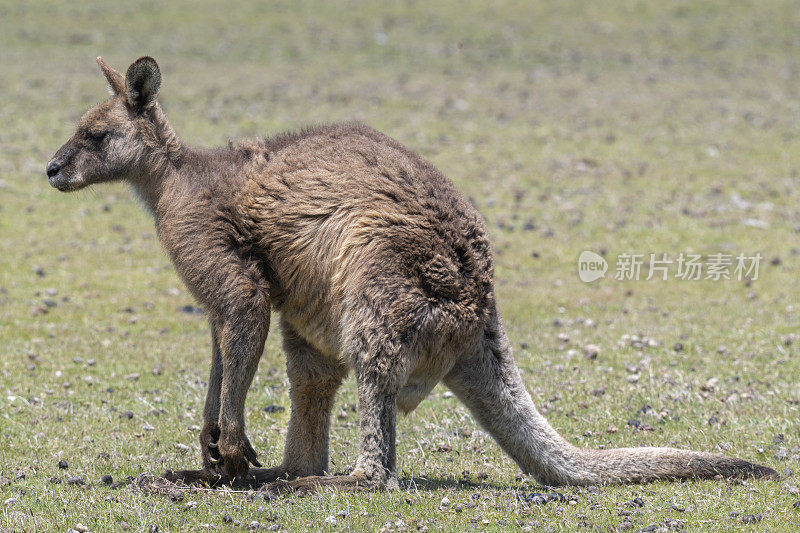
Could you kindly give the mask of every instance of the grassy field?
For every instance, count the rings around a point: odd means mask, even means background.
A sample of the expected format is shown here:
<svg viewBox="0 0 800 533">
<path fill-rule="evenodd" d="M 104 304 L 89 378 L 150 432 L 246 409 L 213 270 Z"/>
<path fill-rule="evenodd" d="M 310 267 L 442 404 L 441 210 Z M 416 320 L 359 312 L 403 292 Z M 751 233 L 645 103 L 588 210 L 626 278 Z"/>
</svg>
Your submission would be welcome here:
<svg viewBox="0 0 800 533">
<path fill-rule="evenodd" d="M 161 531 L 207 529 L 457 531 L 465 529 L 795 531 L 800 520 L 800 322 L 800 12 L 793 1 L 555 3 L 454 1 L 379 3 L 359 2 L 172 2 L 116 3 L 0 0 L 0 514 L 0 531 L 112 530 Z M 207 325 L 160 249 L 151 221 L 120 184 L 65 196 L 49 187 L 43 171 L 48 158 L 72 134 L 77 118 L 107 91 L 93 59 L 99 54 L 121 70 L 144 53 L 158 58 L 164 75 L 161 100 L 176 129 L 189 144 L 219 145 L 231 138 L 261 136 L 314 123 L 359 118 L 433 160 L 485 215 L 495 247 L 497 294 L 518 362 L 535 402 L 561 433 L 580 446 L 671 445 L 733 454 L 771 466 L 785 475 L 781 481 L 737 482 L 713 481 L 562 489 L 546 502 L 530 494 L 554 492 L 525 477 L 442 386 L 398 425 L 398 461 L 403 491 L 377 494 L 323 493 L 266 500 L 256 492 L 194 490 L 172 499 L 131 489 L 129 476 L 195 466 L 210 347 Z M 616 280 L 613 264 L 622 253 L 763 254 L 757 280 Z M 248 401 L 248 434 L 265 466 L 280 462 L 288 412 L 288 386 L 278 332 L 272 332 Z M 345 472 L 354 462 L 358 438 L 353 378 L 341 390 L 332 426 L 332 470 Z M 611 264 L 605 278 L 587 285 L 578 279 L 577 258 L 582 250 L 602 252 Z M 588 344 L 600 348 L 596 358 L 583 355 Z"/>
</svg>

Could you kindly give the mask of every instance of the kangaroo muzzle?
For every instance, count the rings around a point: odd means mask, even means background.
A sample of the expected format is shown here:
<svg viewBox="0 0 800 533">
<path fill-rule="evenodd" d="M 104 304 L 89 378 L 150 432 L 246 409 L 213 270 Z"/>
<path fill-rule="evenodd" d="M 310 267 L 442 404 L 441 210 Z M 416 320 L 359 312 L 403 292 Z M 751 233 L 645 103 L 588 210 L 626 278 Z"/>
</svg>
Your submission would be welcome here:
<svg viewBox="0 0 800 533">
<path fill-rule="evenodd" d="M 61 191 L 68 191 L 71 187 L 71 179 L 64 170 L 70 161 L 70 158 L 72 154 L 70 149 L 66 149 L 63 146 L 48 163 L 46 167 L 46 172 L 49 184 L 53 187 Z"/>
</svg>

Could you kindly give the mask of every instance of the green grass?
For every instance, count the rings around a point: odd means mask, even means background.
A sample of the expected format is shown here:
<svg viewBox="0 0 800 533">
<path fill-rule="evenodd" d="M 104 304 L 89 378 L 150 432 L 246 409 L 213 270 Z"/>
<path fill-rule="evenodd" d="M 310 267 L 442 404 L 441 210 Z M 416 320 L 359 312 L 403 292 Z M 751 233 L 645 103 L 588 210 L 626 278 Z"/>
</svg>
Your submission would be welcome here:
<svg viewBox="0 0 800 533">
<path fill-rule="evenodd" d="M 0 508 L 0 530 L 61 531 L 80 523 L 93 530 L 147 530 L 242 529 L 255 520 L 264 528 L 370 531 L 382 528 L 439 530 L 541 528 L 556 530 L 668 527 L 701 530 L 794 531 L 800 518 L 798 480 L 800 445 L 800 337 L 800 307 L 800 12 L 791 1 L 555 3 L 442 1 L 391 3 L 229 2 L 111 3 L 53 1 L 30 3 L 0 1 Z M 212 145 L 321 122 L 360 118 L 428 157 L 472 199 L 487 219 L 495 246 L 498 299 L 533 400 L 564 435 L 581 446 L 671 445 L 736 454 L 789 473 L 781 482 L 693 482 L 560 490 L 570 501 L 527 506 L 515 494 L 541 491 L 479 430 L 464 407 L 439 388 L 397 427 L 401 492 L 369 494 L 331 492 L 266 501 L 258 494 L 225 490 L 188 492 L 180 502 L 100 482 L 196 465 L 210 339 L 203 316 L 178 311 L 192 302 L 157 243 L 152 223 L 121 185 L 109 185 L 66 196 L 50 189 L 43 174 L 47 159 L 69 137 L 80 114 L 106 94 L 94 57 L 101 54 L 121 70 L 143 53 L 157 57 L 163 70 L 162 102 L 176 129 L 190 143 Z M 760 275 L 756 281 L 614 281 L 613 260 L 619 253 L 763 253 Z M 266 405 L 288 406 L 288 388 L 278 332 L 272 333 L 248 401 L 248 432 L 263 464 L 280 462 L 288 411 L 265 413 Z M 354 384 L 351 378 L 341 390 L 332 426 L 332 470 L 345 472 L 354 462 L 357 443 Z M 607 278 L 589 285 L 578 281 L 575 259 L 584 250 L 604 250 L 612 265 Z M 619 340 L 633 334 L 657 339 L 662 345 L 639 350 Z M 601 346 L 597 360 L 582 357 L 586 344 Z M 76 475 L 86 480 L 84 486 L 67 484 Z"/>
</svg>

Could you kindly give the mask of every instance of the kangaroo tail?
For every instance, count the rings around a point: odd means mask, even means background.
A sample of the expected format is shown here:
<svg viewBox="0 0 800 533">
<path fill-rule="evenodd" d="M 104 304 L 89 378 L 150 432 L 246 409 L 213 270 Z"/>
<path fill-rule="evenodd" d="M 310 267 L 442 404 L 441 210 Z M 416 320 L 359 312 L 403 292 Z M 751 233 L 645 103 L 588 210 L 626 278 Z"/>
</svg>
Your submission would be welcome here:
<svg viewBox="0 0 800 533">
<path fill-rule="evenodd" d="M 513 359 L 507 338 L 498 317 L 486 332 L 474 353 L 465 355 L 444 379 L 445 384 L 466 404 L 478 421 L 519 465 L 524 472 L 533 476 L 540 482 L 547 485 L 586 485 L 608 483 L 634 483 L 665 479 L 678 479 L 726 477 L 779 478 L 778 473 L 773 469 L 740 459 L 717 454 L 659 447 L 623 448 L 603 450 L 577 448 L 560 436 L 537 410 L 523 383 Z"/>
</svg>

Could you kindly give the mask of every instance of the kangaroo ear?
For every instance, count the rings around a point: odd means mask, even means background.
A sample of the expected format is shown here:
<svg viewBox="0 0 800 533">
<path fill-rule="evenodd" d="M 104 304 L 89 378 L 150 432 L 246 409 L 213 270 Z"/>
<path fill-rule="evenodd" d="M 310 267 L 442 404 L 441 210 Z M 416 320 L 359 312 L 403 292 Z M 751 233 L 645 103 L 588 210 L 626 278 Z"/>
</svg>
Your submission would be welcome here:
<svg viewBox="0 0 800 533">
<path fill-rule="evenodd" d="M 124 78 L 121 73 L 120 73 L 106 64 L 102 57 L 97 56 L 96 60 L 108 82 L 110 91 L 113 96 L 123 94 L 125 93 L 125 83 Z"/>
<path fill-rule="evenodd" d="M 156 62 L 152 57 L 145 56 L 136 60 L 128 69 L 125 76 L 125 95 L 128 106 L 137 112 L 143 112 L 152 106 L 155 102 L 161 83 L 161 75 L 160 70 Z"/>
</svg>

